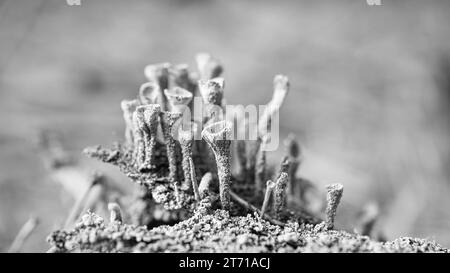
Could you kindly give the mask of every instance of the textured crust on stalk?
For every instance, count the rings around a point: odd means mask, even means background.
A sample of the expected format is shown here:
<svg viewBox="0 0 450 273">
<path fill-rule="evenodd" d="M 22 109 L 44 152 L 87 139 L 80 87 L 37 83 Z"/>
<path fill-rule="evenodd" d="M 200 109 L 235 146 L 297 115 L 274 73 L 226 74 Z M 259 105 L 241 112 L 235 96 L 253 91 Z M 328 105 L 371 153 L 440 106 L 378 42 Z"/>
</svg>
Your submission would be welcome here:
<svg viewBox="0 0 450 273">
<path fill-rule="evenodd" d="M 341 198 L 343 194 L 343 185 L 341 184 L 335 183 L 337 184 L 331 184 L 326 186 L 327 194 L 326 218 L 325 225 L 325 229 L 330 230 L 334 228 L 334 223 L 336 215 L 338 205 L 339 205 Z"/>
<path fill-rule="evenodd" d="M 133 114 L 134 139 L 134 152 L 135 166 L 139 171 L 143 167 L 145 160 L 145 132 L 147 128 L 145 124 L 144 111 L 144 107 L 138 107 Z"/>
<path fill-rule="evenodd" d="M 145 123 L 147 127 L 147 131 L 144 131 L 145 136 L 144 140 L 145 148 L 145 159 L 143 168 L 148 169 L 153 169 L 155 166 L 154 157 L 155 159 L 155 153 L 157 134 L 159 122 L 159 117 L 161 110 L 160 105 L 156 104 L 152 104 L 150 105 L 146 105 L 144 109 L 144 115 Z"/>
<path fill-rule="evenodd" d="M 281 219 L 282 214 L 285 209 L 286 205 L 286 189 L 288 181 L 288 173 L 284 172 L 282 172 L 276 182 L 275 191 L 275 201 L 274 203 L 275 211 L 277 218 L 277 219 Z"/>
<path fill-rule="evenodd" d="M 160 116 L 161 117 L 161 121 L 164 137 L 166 142 L 166 146 L 167 154 L 169 165 L 169 180 L 172 182 L 178 182 L 178 178 L 176 148 L 176 142 L 173 136 L 173 129 L 175 124 L 182 115 L 179 113 L 163 111 Z"/>
<path fill-rule="evenodd" d="M 231 142 L 230 137 L 232 130 L 232 124 L 226 121 L 221 121 L 209 125 L 203 129 L 202 133 L 202 137 L 208 144 L 212 150 L 215 156 L 217 165 L 219 181 L 219 193 L 222 206 L 222 209 L 229 210 L 231 205 L 229 196 L 231 180 L 231 154 L 230 148 Z"/>
</svg>

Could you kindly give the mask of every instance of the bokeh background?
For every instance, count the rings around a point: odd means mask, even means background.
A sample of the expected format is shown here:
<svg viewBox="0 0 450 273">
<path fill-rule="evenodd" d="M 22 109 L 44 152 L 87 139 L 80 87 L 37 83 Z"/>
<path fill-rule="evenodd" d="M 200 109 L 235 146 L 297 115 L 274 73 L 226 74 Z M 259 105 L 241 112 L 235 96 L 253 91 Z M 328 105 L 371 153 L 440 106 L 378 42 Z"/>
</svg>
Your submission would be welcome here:
<svg viewBox="0 0 450 273">
<path fill-rule="evenodd" d="M 134 97 L 141 83 L 145 81 L 143 69 L 147 64 L 165 61 L 194 65 L 193 56 L 198 52 L 206 51 L 221 59 L 225 67 L 227 101 L 231 104 L 265 104 L 271 97 L 273 76 L 279 72 L 290 76 L 292 88 L 280 116 L 282 136 L 294 132 L 302 143 L 305 159 L 299 174 L 314 181 L 320 189 L 329 182 L 339 182 L 345 185 L 344 202 L 338 214 L 338 227 L 351 229 L 360 209 L 369 202 L 378 202 L 381 214 L 377 227 L 389 240 L 399 236 L 414 236 L 431 238 L 450 248 L 450 147 L 449 143 L 450 83 L 450 1 L 396 1 L 382 0 L 382 6 L 368 6 L 365 0 L 342 1 L 225 1 L 187 0 L 143 1 L 81 0 L 81 6 L 68 6 L 65 0 L 0 0 L 0 251 L 6 251 L 20 228 L 30 215 L 40 217 L 40 223 L 21 251 L 46 251 L 45 237 L 64 220 L 74 201 L 73 196 L 45 166 L 37 138 L 43 130 L 58 132 L 64 149 L 81 160 L 80 168 L 87 172 L 97 168 L 109 173 L 120 181 L 125 179 L 108 167 L 82 158 L 80 152 L 86 145 L 109 144 L 123 137 L 122 113 L 119 104 L 122 99 Z M 276 164 L 279 153 L 270 156 Z"/>
</svg>

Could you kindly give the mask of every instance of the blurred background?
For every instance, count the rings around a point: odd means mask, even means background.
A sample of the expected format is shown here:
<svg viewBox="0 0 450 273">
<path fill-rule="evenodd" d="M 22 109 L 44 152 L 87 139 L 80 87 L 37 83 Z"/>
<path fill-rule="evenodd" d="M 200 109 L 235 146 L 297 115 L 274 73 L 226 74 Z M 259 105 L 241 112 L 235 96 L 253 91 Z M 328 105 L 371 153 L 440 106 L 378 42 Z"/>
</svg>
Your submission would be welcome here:
<svg viewBox="0 0 450 273">
<path fill-rule="evenodd" d="M 100 168 L 119 181 L 127 181 L 114 169 L 84 158 L 80 152 L 86 145 L 107 144 L 123 139 L 124 127 L 120 105 L 122 99 L 135 97 L 141 83 L 145 81 L 143 70 L 146 64 L 166 61 L 193 65 L 196 52 L 209 52 L 221 60 L 225 68 L 227 102 L 231 104 L 265 104 L 271 97 L 273 76 L 280 72 L 289 76 L 292 89 L 280 115 L 282 136 L 294 132 L 302 144 L 305 158 L 299 174 L 312 180 L 321 188 L 327 183 L 338 182 L 345 184 L 344 202 L 338 213 L 338 227 L 351 230 L 362 207 L 371 202 L 378 203 L 381 215 L 376 227 L 389 239 L 404 236 L 414 236 L 434 239 L 446 247 L 450 247 L 450 141 L 450 31 L 450 1 L 396 1 L 382 0 L 382 6 L 368 6 L 365 0 L 343 1 L 257 1 L 229 1 L 185 0 L 143 1 L 81 0 L 81 6 L 68 6 L 65 0 L 0 0 L 0 251 L 6 251 L 20 228 L 31 215 L 39 217 L 40 223 L 21 251 L 45 251 L 48 247 L 45 237 L 63 222 L 74 202 L 73 196 L 45 166 L 39 140 L 43 131 L 54 131 L 65 150 L 81 160 L 79 168 L 87 172 Z M 272 161 L 278 165 L 280 152 L 269 155 Z"/>
</svg>

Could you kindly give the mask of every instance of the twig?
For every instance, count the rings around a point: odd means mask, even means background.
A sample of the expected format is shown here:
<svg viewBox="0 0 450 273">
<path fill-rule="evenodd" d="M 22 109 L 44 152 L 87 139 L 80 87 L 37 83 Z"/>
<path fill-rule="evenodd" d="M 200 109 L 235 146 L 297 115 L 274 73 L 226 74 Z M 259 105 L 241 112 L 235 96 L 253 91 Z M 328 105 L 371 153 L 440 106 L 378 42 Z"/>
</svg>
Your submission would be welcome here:
<svg viewBox="0 0 450 273">
<path fill-rule="evenodd" d="M 240 197 L 235 193 L 231 191 L 229 193 L 231 198 L 239 204 L 261 215 L 261 211 Z M 286 224 L 280 221 L 274 219 L 267 215 L 264 215 L 263 218 L 273 224 L 281 226 L 285 226 Z"/>
<path fill-rule="evenodd" d="M 263 203 L 261 210 L 261 215 L 260 213 L 261 218 L 263 218 L 269 202 L 270 197 L 272 194 L 272 192 L 275 187 L 275 183 L 269 180 L 266 184 L 266 190 L 264 198 Z"/>
</svg>

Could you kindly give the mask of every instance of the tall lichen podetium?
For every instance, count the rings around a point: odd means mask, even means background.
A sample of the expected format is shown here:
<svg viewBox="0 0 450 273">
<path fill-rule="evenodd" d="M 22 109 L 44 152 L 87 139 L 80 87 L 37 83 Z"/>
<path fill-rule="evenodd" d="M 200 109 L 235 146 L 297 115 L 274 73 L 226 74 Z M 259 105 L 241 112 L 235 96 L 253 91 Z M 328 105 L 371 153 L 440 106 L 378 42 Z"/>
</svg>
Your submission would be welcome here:
<svg viewBox="0 0 450 273">
<path fill-rule="evenodd" d="M 197 134 L 198 127 L 195 122 L 190 121 L 187 123 L 185 123 L 179 126 L 178 135 L 178 139 L 180 143 L 182 154 L 182 166 L 184 177 L 184 185 L 187 189 L 192 185 L 191 176 L 192 171 L 191 170 L 191 166 L 190 161 L 192 158 L 192 147 L 194 138 Z M 188 130 L 183 130 L 186 126 Z"/>
<path fill-rule="evenodd" d="M 276 182 L 275 187 L 275 193 L 274 191 L 275 199 L 274 206 L 277 219 L 281 219 L 282 215 L 282 213 L 285 209 L 286 205 L 286 189 L 289 177 L 287 172 L 282 172 Z"/>
<path fill-rule="evenodd" d="M 343 194 L 343 185 L 341 184 L 335 183 L 337 184 L 331 184 L 326 186 L 327 194 L 326 218 L 325 223 L 325 229 L 330 230 L 334 228 L 334 223 L 336 215 L 338 205 L 339 205 L 341 198 Z"/>
<path fill-rule="evenodd" d="M 179 119 L 182 115 L 181 113 L 173 112 L 162 111 L 160 115 L 163 132 L 166 143 L 167 155 L 168 160 L 169 164 L 169 180 L 172 182 L 178 181 L 177 172 L 176 152 L 175 149 L 176 142 L 174 138 L 174 125 Z"/>
<path fill-rule="evenodd" d="M 139 100 L 122 100 L 121 103 L 121 108 L 123 112 L 123 115 L 126 127 L 125 130 L 125 141 L 126 145 L 128 148 L 132 148 L 134 144 L 134 140 L 133 121 L 133 114 L 139 104 Z"/>
<path fill-rule="evenodd" d="M 213 123 L 204 128 L 202 132 L 202 137 L 208 144 L 213 152 L 215 156 L 217 165 L 219 181 L 219 192 L 222 208 L 222 209 L 226 210 L 230 210 L 231 205 L 230 200 L 231 172 L 231 154 L 230 147 L 231 143 L 232 123 L 225 121 L 218 121 L 220 122 Z"/>
<path fill-rule="evenodd" d="M 203 100 L 203 118 L 200 122 L 205 126 L 212 123 L 220 121 L 224 119 L 223 114 L 222 102 L 224 90 L 224 82 L 223 78 L 216 78 L 209 80 L 198 80 L 198 88 L 200 93 Z M 215 175 L 217 166 L 213 163 L 213 155 L 210 149 L 207 148 L 205 142 L 201 141 L 198 147 L 201 153 L 205 155 L 205 162 L 208 166 L 211 172 Z"/>
<path fill-rule="evenodd" d="M 145 154 L 144 169 L 155 169 L 155 153 L 157 134 L 159 122 L 159 117 L 161 110 L 160 105 L 156 104 L 151 104 L 149 105 L 142 106 L 144 109 L 144 119 L 147 129 L 144 140 L 145 148 Z"/>
</svg>

